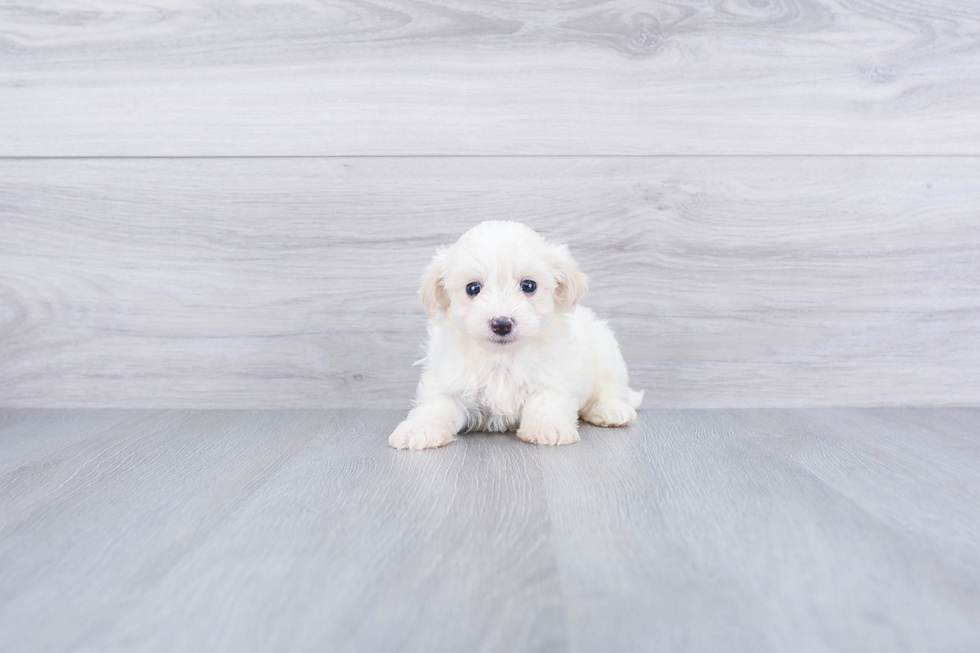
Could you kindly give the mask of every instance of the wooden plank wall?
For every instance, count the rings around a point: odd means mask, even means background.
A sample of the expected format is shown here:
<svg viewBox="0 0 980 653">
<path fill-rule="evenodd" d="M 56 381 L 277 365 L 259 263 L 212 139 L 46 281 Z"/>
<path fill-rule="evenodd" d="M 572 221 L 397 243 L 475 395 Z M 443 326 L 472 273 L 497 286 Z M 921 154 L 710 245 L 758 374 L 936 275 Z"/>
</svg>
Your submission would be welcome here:
<svg viewBox="0 0 980 653">
<path fill-rule="evenodd" d="M 23 156 L 331 155 L 616 154 L 977 154 L 980 126 L 976 120 L 980 51 L 980 8 L 974 0 L 689 0 L 544 2 L 295 0 L 103 0 L 91 4 L 62 0 L 3 0 L 0 154 Z"/>
<path fill-rule="evenodd" d="M 966 0 L 892 3 L 818 0 L 545 3 L 276 1 L 104 0 L 95 8 L 66 0 L 0 1 L 0 406 L 407 407 L 426 321 L 413 293 L 419 272 L 433 250 L 481 219 L 517 219 L 570 244 L 594 282 L 586 300 L 617 329 L 637 386 L 647 388 L 647 406 L 963 405 L 980 403 L 980 5 Z"/>
</svg>

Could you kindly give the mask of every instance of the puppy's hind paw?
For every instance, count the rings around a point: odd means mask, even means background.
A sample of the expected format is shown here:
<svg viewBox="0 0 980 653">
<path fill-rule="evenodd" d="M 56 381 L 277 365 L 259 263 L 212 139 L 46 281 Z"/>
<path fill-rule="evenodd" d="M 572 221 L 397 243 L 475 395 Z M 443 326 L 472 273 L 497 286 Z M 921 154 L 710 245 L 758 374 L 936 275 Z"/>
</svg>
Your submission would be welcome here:
<svg viewBox="0 0 980 653">
<path fill-rule="evenodd" d="M 564 445 L 579 442 L 580 438 L 578 431 L 574 424 L 563 425 L 541 424 L 521 425 L 517 432 L 517 437 L 527 443 L 542 445 Z"/>
<path fill-rule="evenodd" d="M 609 401 L 600 401 L 581 414 L 582 419 L 587 422 L 602 427 L 624 426 L 636 419 L 636 412 L 634 408 L 623 401 L 613 400 Z"/>
<path fill-rule="evenodd" d="M 453 441 L 453 436 L 448 430 L 408 421 L 402 421 L 391 434 L 388 441 L 390 446 L 397 449 L 405 449 L 418 450 L 441 447 Z"/>
</svg>

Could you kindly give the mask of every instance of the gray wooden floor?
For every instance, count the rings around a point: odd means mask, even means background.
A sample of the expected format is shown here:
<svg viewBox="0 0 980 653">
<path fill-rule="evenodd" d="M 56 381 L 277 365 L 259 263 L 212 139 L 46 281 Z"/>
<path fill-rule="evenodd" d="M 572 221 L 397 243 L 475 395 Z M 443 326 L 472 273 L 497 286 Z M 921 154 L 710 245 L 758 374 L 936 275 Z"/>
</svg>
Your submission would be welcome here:
<svg viewBox="0 0 980 653">
<path fill-rule="evenodd" d="M 8 410 L 0 412 L 0 645 L 2 651 L 481 651 L 972 651 L 980 645 L 980 409 L 645 410 L 631 429 L 585 429 L 581 444 L 556 449 L 527 446 L 511 436 L 468 435 L 441 451 L 399 452 L 385 447 L 385 436 L 402 415 L 395 411 Z"/>
</svg>

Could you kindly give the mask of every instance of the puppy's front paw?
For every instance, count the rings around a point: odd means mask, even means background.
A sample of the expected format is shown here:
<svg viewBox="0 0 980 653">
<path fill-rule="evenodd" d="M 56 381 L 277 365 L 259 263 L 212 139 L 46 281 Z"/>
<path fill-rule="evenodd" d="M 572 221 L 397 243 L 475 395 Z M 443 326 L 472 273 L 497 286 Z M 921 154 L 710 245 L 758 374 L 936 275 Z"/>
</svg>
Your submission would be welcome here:
<svg viewBox="0 0 980 653">
<path fill-rule="evenodd" d="M 574 424 L 529 424 L 521 426 L 517 432 L 517 436 L 522 440 L 531 444 L 546 445 L 564 445 L 579 442 L 580 438 L 577 428 Z"/>
<path fill-rule="evenodd" d="M 394 448 L 418 450 L 441 447 L 449 443 L 453 440 L 452 434 L 446 430 L 406 420 L 400 423 L 389 437 L 389 445 Z"/>
</svg>

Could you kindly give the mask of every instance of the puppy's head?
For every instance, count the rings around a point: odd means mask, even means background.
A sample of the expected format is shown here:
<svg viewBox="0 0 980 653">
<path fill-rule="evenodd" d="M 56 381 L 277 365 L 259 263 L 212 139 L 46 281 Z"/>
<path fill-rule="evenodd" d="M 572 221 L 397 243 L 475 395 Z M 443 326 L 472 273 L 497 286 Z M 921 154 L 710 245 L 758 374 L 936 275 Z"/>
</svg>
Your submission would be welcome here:
<svg viewBox="0 0 980 653">
<path fill-rule="evenodd" d="M 540 335 L 557 313 L 573 311 L 586 290 L 587 280 L 570 255 L 566 246 L 547 242 L 533 230 L 517 222 L 489 221 L 480 224 L 464 234 L 455 244 L 438 252 L 426 270 L 419 293 L 430 317 L 445 312 L 455 325 L 477 342 L 488 347 L 499 347 L 523 342 Z"/>
</svg>

